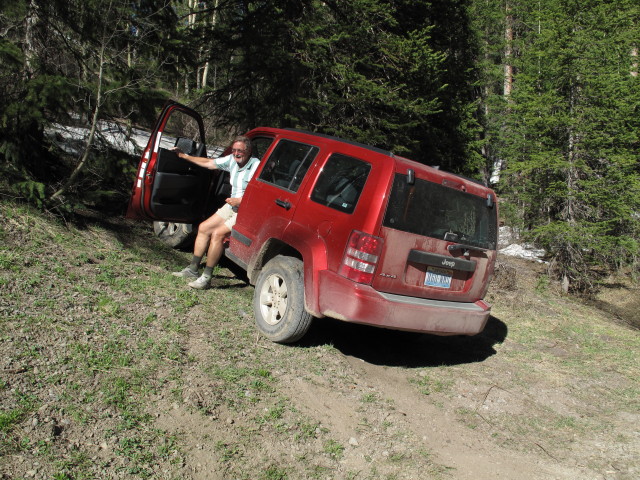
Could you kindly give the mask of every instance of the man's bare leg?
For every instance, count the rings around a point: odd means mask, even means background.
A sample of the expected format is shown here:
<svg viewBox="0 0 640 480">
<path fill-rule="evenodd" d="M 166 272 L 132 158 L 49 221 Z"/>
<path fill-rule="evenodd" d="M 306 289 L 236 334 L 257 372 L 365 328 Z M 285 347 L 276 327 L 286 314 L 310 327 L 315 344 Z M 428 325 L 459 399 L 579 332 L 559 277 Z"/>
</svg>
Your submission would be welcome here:
<svg viewBox="0 0 640 480">
<path fill-rule="evenodd" d="M 224 227 L 226 229 L 223 218 L 216 214 L 215 214 L 200 224 L 195 241 L 194 250 L 194 255 L 202 258 L 207 251 L 209 250 L 212 236 L 220 227 Z"/>
<path fill-rule="evenodd" d="M 224 251 L 224 243 L 232 231 L 223 223 L 214 227 L 210 232 L 207 254 L 206 267 L 202 275 L 197 279 L 189 283 L 190 288 L 205 289 L 209 287 L 212 275 L 213 269 L 218 263 Z"/>
<path fill-rule="evenodd" d="M 194 252 L 190 264 L 184 270 L 177 272 L 173 272 L 174 276 L 193 279 L 198 278 L 198 271 L 202 258 L 207 251 L 210 245 L 213 233 L 221 226 L 226 228 L 224 224 L 224 220 L 218 215 L 214 214 L 199 225 L 197 234 L 194 245 Z"/>
</svg>

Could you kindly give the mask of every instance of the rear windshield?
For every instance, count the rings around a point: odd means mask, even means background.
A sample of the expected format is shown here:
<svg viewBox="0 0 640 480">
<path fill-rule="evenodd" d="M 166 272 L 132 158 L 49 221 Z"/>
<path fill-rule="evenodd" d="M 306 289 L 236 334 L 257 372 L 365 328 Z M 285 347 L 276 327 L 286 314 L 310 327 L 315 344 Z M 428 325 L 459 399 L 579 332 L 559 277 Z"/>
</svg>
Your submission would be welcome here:
<svg viewBox="0 0 640 480">
<path fill-rule="evenodd" d="M 486 199 L 468 193 L 416 178 L 414 184 L 408 184 L 406 175 L 396 174 L 383 226 L 437 239 L 446 239 L 450 241 L 492 250 L 496 248 L 497 236 L 497 226 L 496 209 L 492 201 L 489 207 Z"/>
</svg>

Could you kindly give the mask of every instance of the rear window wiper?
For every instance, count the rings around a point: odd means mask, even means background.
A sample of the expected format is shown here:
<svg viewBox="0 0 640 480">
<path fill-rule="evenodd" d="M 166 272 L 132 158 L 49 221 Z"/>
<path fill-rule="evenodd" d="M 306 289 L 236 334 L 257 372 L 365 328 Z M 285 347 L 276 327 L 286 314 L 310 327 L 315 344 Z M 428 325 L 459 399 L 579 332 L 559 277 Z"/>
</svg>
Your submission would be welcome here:
<svg viewBox="0 0 640 480">
<path fill-rule="evenodd" d="M 486 252 L 490 250 L 480 247 L 463 244 L 457 243 L 448 246 L 447 249 L 450 252 L 458 250 L 470 250 L 482 252 Z"/>
</svg>

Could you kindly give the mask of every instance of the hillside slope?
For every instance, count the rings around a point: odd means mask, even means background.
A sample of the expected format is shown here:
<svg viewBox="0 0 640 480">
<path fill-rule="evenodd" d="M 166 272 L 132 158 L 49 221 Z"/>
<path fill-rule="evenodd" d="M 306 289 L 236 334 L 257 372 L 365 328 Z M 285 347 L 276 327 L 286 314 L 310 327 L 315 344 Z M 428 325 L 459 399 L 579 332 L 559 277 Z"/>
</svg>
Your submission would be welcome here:
<svg viewBox="0 0 640 480">
<path fill-rule="evenodd" d="M 153 240 L 148 226 L 92 214 L 66 225 L 25 207 L 3 201 L 0 205 L 0 472 L 1 478 L 308 479 L 628 479 L 640 477 L 640 376 L 638 331 L 631 326 L 638 287 L 621 280 L 605 289 L 598 308 L 558 294 L 536 263 L 502 257 L 488 300 L 495 306 L 487 330 L 477 337 L 437 337 L 363 327 L 325 319 L 318 321 L 301 344 L 293 346 L 274 345 L 256 334 L 251 313 L 252 288 L 222 268 L 215 273 L 215 290 L 193 291 L 167 272 L 182 266 L 190 254 L 171 250 Z"/>
</svg>

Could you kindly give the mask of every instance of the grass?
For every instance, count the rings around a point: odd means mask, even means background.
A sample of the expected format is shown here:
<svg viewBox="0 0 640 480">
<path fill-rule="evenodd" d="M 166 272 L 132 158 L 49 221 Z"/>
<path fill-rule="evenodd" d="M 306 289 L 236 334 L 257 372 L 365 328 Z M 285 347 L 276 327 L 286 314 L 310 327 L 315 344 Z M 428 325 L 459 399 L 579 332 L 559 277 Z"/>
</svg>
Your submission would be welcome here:
<svg viewBox="0 0 640 480">
<path fill-rule="evenodd" d="M 409 382 L 415 385 L 423 395 L 429 395 L 433 393 L 440 393 L 452 387 L 454 383 L 450 378 L 447 378 L 447 371 L 442 371 L 440 375 L 435 376 L 431 375 L 426 371 L 420 371 L 418 376 L 409 378 Z"/>
<path fill-rule="evenodd" d="M 2 202 L 0 208 L 0 357 L 4 361 L 0 374 L 0 475 L 19 479 L 34 469 L 37 478 L 71 479 L 124 478 L 189 478 L 201 465 L 222 478 L 255 479 L 348 478 L 456 478 L 453 466 L 440 464 L 423 437 L 430 435 L 430 426 L 417 424 L 413 409 L 450 414 L 450 421 L 482 439 L 511 451 L 565 458 L 573 447 L 579 456 L 586 452 L 576 447 L 576 439 L 596 436 L 611 448 L 599 457 L 590 457 L 590 468 L 600 473 L 611 460 L 634 467 L 628 460 L 615 458 L 617 445 L 633 448 L 634 433 L 623 425 L 624 418 L 640 413 L 638 332 L 604 320 L 600 314 L 574 300 L 557 295 L 551 283 L 533 276 L 525 294 L 500 292 L 493 300 L 495 317 L 505 324 L 509 334 L 498 341 L 423 338 L 339 325 L 318 327 L 300 346 L 275 345 L 256 335 L 252 317 L 252 289 L 222 269 L 215 270 L 216 290 L 195 292 L 167 273 L 182 266 L 191 254 L 168 249 L 152 239 L 147 228 L 117 221 L 110 224 L 90 218 L 79 224 L 66 224 L 17 204 Z M 467 348 L 490 351 L 479 361 Z"/>
<path fill-rule="evenodd" d="M 24 385 L 32 394 L 16 399 L 2 392 L 3 413 L 0 417 L 2 436 L 1 450 L 5 453 L 27 450 L 55 458 L 60 449 L 40 432 L 26 441 L 20 440 L 24 427 L 40 403 L 49 414 L 66 416 L 79 425 L 94 426 L 105 416 L 111 419 L 103 435 L 115 432 L 134 433 L 120 441 L 118 452 L 128 458 L 126 471 L 142 478 L 153 474 L 144 464 L 152 463 L 154 440 L 146 431 L 151 419 L 141 400 L 157 387 L 156 375 L 164 366 L 166 361 L 184 362 L 184 356 L 175 336 L 181 331 L 176 325 L 161 331 L 137 331 L 137 313 L 128 307 L 137 300 L 132 298 L 129 287 L 132 281 L 121 278 L 131 268 L 126 262 L 132 257 L 115 253 L 124 247 L 99 229 L 92 232 L 89 239 L 80 232 L 74 232 L 32 212 L 25 214 L 21 207 L 2 206 L 8 223 L 2 224 L 3 238 L 14 240 L 15 244 L 4 246 L 14 251 L 0 250 L 0 271 L 3 285 L 14 292 L 12 302 L 23 305 L 24 311 L 47 311 L 47 315 L 29 316 L 11 311 L 3 317 L 3 332 L 12 332 L 11 350 L 4 350 L 13 364 L 26 366 L 16 369 L 25 373 L 8 381 Z M 51 463 L 49 472 L 53 478 L 97 478 L 88 452 L 77 449 L 65 455 L 68 459 Z M 148 326 L 158 316 L 147 314 Z M 29 380 L 31 370 L 43 372 Z M 43 380 L 45 389 L 38 389 Z"/>
<path fill-rule="evenodd" d="M 324 442 L 323 447 L 323 451 L 332 458 L 339 459 L 341 458 L 344 452 L 345 448 L 342 444 L 332 439 L 329 439 Z"/>
<path fill-rule="evenodd" d="M 168 451 L 180 450 L 161 441 L 148 410 L 148 399 L 170 385 L 170 397 L 182 404 L 189 388 L 173 365 L 187 365 L 195 359 L 186 352 L 187 328 L 183 319 L 202 304 L 204 295 L 184 288 L 164 273 L 175 263 L 183 262 L 181 255 L 160 245 L 149 246 L 142 237 L 125 244 L 100 226 L 78 231 L 17 206 L 3 205 L 10 225 L 2 224 L 2 236 L 14 240 L 14 244 L 0 250 L 0 284 L 10 286 L 12 305 L 24 303 L 35 310 L 47 309 L 46 316 L 31 316 L 13 311 L 3 319 L 5 332 L 13 332 L 11 348 L 5 351 L 12 363 L 37 365 L 54 395 L 49 399 L 46 389 L 30 383 L 34 402 L 28 404 L 3 393 L 0 400 L 5 408 L 0 419 L 3 452 L 32 451 L 51 460 L 47 470 L 52 478 L 100 478 L 100 463 L 86 462 L 93 454 L 82 447 L 69 450 L 46 438 L 45 430 L 25 441 L 19 439 L 41 398 L 45 406 L 43 412 L 67 418 L 78 428 L 96 431 L 93 441 L 113 454 L 113 471 L 134 478 L 150 478 L 158 474 L 153 466 L 164 462 L 166 469 L 178 471 L 184 463 L 169 459 Z M 271 368 L 258 366 L 261 349 L 239 348 L 239 342 L 254 342 L 255 336 L 250 324 L 238 329 L 238 323 L 250 309 L 250 293 L 241 288 L 237 291 L 223 291 L 219 299 L 204 298 L 210 311 L 216 314 L 215 331 L 219 332 L 221 356 L 212 357 L 201 371 L 203 376 L 219 383 L 220 399 L 213 402 L 213 409 L 225 404 L 236 415 L 257 410 L 264 413 L 253 415 L 255 425 L 241 428 L 238 442 L 217 442 L 221 462 L 235 461 L 233 469 L 243 476 L 255 466 L 244 465 L 243 444 L 258 435 L 256 429 L 268 428 L 272 434 L 286 439 L 292 430 L 301 443 L 315 440 L 317 425 L 286 407 L 287 400 L 277 394 Z M 261 463 L 259 478 L 287 478 L 290 467 L 273 464 L 266 467 Z M 221 283 L 238 283 L 232 278 Z M 166 265 L 154 270 L 153 264 Z"/>
</svg>

